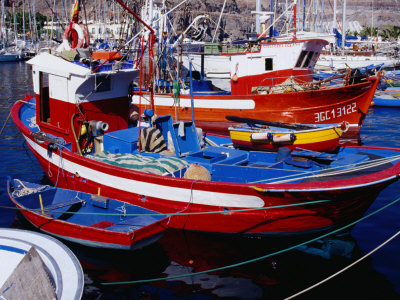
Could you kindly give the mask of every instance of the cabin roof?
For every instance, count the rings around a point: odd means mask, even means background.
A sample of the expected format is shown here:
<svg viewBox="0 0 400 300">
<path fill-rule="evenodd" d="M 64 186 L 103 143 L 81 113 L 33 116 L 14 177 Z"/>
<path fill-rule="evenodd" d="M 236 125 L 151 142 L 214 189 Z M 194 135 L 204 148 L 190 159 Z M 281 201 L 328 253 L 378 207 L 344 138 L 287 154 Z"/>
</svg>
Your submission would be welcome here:
<svg viewBox="0 0 400 300">
<path fill-rule="evenodd" d="M 27 61 L 27 63 L 32 65 L 36 69 L 43 72 L 60 76 L 66 77 L 70 77 L 71 75 L 84 76 L 89 75 L 90 71 L 89 69 L 67 61 L 61 58 L 51 54 L 47 53 L 42 53 Z"/>
</svg>

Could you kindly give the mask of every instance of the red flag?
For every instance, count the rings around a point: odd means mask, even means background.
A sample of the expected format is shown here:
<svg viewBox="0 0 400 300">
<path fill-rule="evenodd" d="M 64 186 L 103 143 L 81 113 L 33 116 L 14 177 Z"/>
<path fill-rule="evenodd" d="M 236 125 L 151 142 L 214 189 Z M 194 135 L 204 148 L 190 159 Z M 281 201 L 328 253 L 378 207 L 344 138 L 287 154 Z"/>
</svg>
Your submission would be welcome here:
<svg viewBox="0 0 400 300">
<path fill-rule="evenodd" d="M 80 7 L 79 6 L 79 0 L 76 0 L 73 7 L 72 11 L 72 15 L 71 16 L 72 22 L 77 23 L 78 21 Z"/>
</svg>

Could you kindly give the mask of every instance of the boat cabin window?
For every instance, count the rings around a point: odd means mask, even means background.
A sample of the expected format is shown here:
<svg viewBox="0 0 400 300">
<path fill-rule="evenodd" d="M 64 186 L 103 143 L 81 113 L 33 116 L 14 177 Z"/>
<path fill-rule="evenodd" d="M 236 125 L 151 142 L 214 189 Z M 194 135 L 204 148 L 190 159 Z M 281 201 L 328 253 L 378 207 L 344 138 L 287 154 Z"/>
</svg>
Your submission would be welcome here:
<svg viewBox="0 0 400 300">
<path fill-rule="evenodd" d="M 295 67 L 298 68 L 305 68 L 309 67 L 310 63 L 311 63 L 314 56 L 314 51 L 307 51 L 303 50 L 300 55 L 297 62 L 296 63 Z"/>
<path fill-rule="evenodd" d="M 312 51 L 308 52 L 306 59 L 302 67 L 305 68 L 307 68 L 309 65 L 314 54 L 314 53 L 315 52 Z"/>
<path fill-rule="evenodd" d="M 307 53 L 308 52 L 303 50 L 300 55 L 297 62 L 296 63 L 295 67 L 298 68 L 300 68 L 302 65 L 305 57 Z"/>
<path fill-rule="evenodd" d="M 314 67 L 316 63 L 318 60 L 320 53 L 316 51 L 317 52 L 314 52 L 313 58 L 312 58 L 310 66 Z"/>
<path fill-rule="evenodd" d="M 266 58 L 265 61 L 265 71 L 272 71 L 273 69 L 273 59 L 271 58 Z"/>
<path fill-rule="evenodd" d="M 50 115 L 49 94 L 49 77 L 47 73 L 39 72 L 39 82 L 40 102 L 40 121 L 48 123 L 50 123 Z"/>
<path fill-rule="evenodd" d="M 94 91 L 97 92 L 101 92 L 110 91 L 111 89 L 111 77 L 109 76 L 96 76 L 95 79 L 95 86 Z"/>
</svg>

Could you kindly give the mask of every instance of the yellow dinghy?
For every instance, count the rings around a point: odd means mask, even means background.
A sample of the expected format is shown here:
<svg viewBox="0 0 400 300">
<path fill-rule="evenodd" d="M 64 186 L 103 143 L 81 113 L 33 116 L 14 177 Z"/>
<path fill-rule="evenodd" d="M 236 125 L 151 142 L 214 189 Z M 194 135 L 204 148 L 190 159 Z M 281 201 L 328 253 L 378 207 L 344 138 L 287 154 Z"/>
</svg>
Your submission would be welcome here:
<svg viewBox="0 0 400 300">
<path fill-rule="evenodd" d="M 281 147 L 287 147 L 291 149 L 304 149 L 322 152 L 335 150 L 339 144 L 339 140 L 343 133 L 347 130 L 348 124 L 344 123 L 336 125 L 332 124 L 308 125 L 293 123 L 282 123 L 231 116 L 226 117 L 229 121 L 244 123 L 229 127 L 229 131 L 232 142 L 235 147 L 258 150 L 272 151 L 276 151 Z"/>
</svg>

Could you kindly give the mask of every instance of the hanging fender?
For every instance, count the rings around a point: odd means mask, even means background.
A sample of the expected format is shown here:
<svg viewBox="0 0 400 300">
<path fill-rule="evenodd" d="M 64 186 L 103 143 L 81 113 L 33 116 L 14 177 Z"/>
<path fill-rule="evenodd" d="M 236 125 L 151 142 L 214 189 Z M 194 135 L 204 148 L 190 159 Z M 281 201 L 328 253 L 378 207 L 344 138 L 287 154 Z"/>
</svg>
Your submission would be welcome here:
<svg viewBox="0 0 400 300">
<path fill-rule="evenodd" d="M 296 139 L 296 135 L 293 133 L 287 133 L 289 134 L 275 135 L 272 138 L 272 142 L 275 143 L 284 143 L 291 142 L 291 143 L 295 141 Z"/>
<path fill-rule="evenodd" d="M 85 45 L 85 41 L 89 41 L 89 36 L 87 30 L 83 30 L 83 28 L 78 23 L 74 23 L 70 22 L 70 23 L 66 28 L 63 35 L 63 45 L 65 50 L 69 50 L 73 49 L 78 48 L 88 47 L 89 45 Z M 76 34 L 72 34 L 74 30 Z"/>
<path fill-rule="evenodd" d="M 274 135 L 270 132 L 259 132 L 255 133 L 251 133 L 251 140 L 256 141 L 268 141 L 274 143 L 281 143 L 294 142 L 296 139 L 296 135 L 293 133 Z"/>
<path fill-rule="evenodd" d="M 272 139 L 272 133 L 268 132 L 256 132 L 251 134 L 251 140 L 256 141 L 271 141 Z"/>
</svg>

